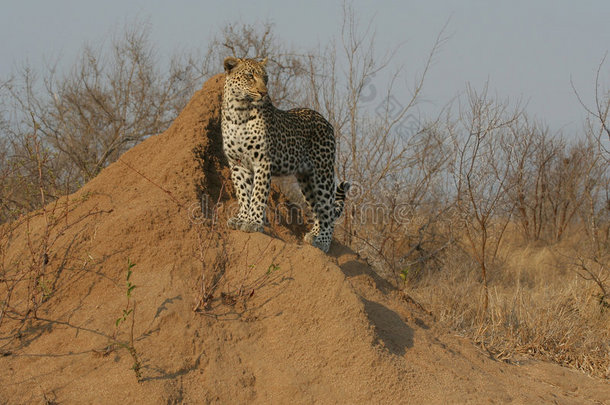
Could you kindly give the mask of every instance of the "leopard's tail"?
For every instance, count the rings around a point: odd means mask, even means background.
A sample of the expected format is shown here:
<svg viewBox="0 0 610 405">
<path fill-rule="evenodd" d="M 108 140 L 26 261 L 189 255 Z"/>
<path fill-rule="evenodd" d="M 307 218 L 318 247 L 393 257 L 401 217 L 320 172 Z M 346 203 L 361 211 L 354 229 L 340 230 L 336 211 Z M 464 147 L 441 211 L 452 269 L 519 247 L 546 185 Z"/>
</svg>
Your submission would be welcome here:
<svg viewBox="0 0 610 405">
<path fill-rule="evenodd" d="M 346 195 L 352 185 L 346 181 L 342 181 L 336 188 L 334 214 L 335 220 L 339 218 L 343 212 L 345 203 Z"/>
</svg>

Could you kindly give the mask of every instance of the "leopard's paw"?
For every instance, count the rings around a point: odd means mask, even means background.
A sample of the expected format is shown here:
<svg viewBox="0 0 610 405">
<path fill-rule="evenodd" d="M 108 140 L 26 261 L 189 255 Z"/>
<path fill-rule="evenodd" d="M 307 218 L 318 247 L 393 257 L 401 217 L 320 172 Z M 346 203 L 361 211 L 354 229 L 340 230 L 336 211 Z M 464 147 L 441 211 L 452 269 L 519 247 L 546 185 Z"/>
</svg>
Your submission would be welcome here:
<svg viewBox="0 0 610 405">
<path fill-rule="evenodd" d="M 242 222 L 240 227 L 239 229 L 245 232 L 251 233 L 254 232 L 263 232 L 264 226 L 263 228 L 263 224 L 257 223 L 248 222 L 244 221 L 245 222 Z"/>
<path fill-rule="evenodd" d="M 239 230 L 243 226 L 244 220 L 238 217 L 233 217 L 229 219 L 228 218 L 227 225 L 230 229 Z"/>
</svg>

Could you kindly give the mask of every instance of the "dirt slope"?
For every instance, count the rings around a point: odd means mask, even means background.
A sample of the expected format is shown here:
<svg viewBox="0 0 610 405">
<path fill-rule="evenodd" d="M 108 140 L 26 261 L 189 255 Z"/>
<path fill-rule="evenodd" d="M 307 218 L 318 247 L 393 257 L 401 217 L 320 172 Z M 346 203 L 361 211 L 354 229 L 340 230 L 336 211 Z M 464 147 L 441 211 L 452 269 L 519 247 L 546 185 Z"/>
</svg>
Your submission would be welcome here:
<svg viewBox="0 0 610 405">
<path fill-rule="evenodd" d="M 496 362 L 469 341 L 440 331 L 422 308 L 405 300 L 347 248 L 335 243 L 328 256 L 313 247 L 296 243 L 304 227 L 275 224 L 265 234 L 246 234 L 202 223 L 198 213 L 200 201 L 221 202 L 220 217 L 225 218 L 233 203 L 221 152 L 218 118 L 223 76 L 210 78 L 166 133 L 150 138 L 130 151 L 53 211 L 62 220 L 52 229 L 44 278 L 46 298 L 37 313 L 38 320 L 24 324 L 5 317 L 0 330 L 0 403 L 188 403 L 259 404 L 364 403 L 610 403 L 610 385 L 559 366 L 523 359 L 519 365 Z M 27 268 L 40 236 L 44 234 L 44 220 L 40 214 L 15 229 L 2 257 L 3 269 Z M 136 264 L 131 280 L 136 286 L 132 293 L 134 346 L 141 363 L 141 382 L 136 381 L 131 353 L 122 347 L 107 348 L 114 338 L 128 343 L 132 325 L 131 314 L 116 332 L 115 322 L 127 304 L 125 280 L 128 259 Z M 25 310 L 25 287 L 19 284 L 10 301 L 14 308 Z M 202 300 L 201 284 L 206 285 L 207 299 Z"/>
</svg>

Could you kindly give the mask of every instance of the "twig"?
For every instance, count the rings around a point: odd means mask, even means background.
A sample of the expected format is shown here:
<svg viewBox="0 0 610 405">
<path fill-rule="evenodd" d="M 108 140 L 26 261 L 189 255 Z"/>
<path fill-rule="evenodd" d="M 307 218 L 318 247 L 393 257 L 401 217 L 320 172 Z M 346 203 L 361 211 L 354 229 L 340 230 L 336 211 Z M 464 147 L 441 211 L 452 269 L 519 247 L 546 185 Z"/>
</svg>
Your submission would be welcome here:
<svg viewBox="0 0 610 405">
<path fill-rule="evenodd" d="M 164 188 L 151 179 L 141 172 L 136 169 L 128 163 L 124 161 L 125 160 L 119 158 L 118 161 L 136 173 L 149 182 L 168 195 L 180 208 L 184 208 L 184 205 L 177 199 L 176 199 L 170 191 Z"/>
</svg>

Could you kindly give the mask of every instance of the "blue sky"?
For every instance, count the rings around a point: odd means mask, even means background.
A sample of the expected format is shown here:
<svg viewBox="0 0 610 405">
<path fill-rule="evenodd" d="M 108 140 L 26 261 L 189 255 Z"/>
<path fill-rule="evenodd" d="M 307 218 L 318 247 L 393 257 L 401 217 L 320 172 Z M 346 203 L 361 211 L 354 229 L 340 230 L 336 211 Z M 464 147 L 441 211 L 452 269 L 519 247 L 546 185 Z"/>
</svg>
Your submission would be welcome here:
<svg viewBox="0 0 610 405">
<path fill-rule="evenodd" d="M 595 71 L 604 54 L 610 50 L 610 0 L 571 1 L 566 0 L 494 1 L 470 0 L 409 1 L 405 2 L 381 0 L 375 2 L 358 0 L 352 3 L 362 23 L 371 23 L 376 32 L 380 54 L 402 43 L 393 61 L 405 67 L 407 78 L 413 78 L 420 71 L 434 39 L 445 23 L 449 21 L 446 33 L 450 38 L 437 55 L 424 89 L 423 98 L 432 105 L 440 107 L 465 88 L 467 82 L 478 88 L 488 79 L 492 91 L 502 97 L 524 100 L 531 115 L 548 123 L 552 129 L 569 133 L 580 129 L 584 115 L 570 85 L 571 79 L 585 100 L 592 101 Z M 326 43 L 340 32 L 343 2 L 310 0 L 306 2 L 270 1 L 245 2 L 231 1 L 220 2 L 187 0 L 164 1 L 122 0 L 90 1 L 86 0 L 18 1 L 0 0 L 2 11 L 0 15 L 0 77 L 4 78 L 26 61 L 35 67 L 60 58 L 61 64 L 69 65 L 85 42 L 96 44 L 132 21 L 147 21 L 150 25 L 151 35 L 162 55 L 179 50 L 205 49 L 209 40 L 226 23 L 239 21 L 250 23 L 269 20 L 275 23 L 276 35 L 295 47 L 304 49 Z M 605 84 L 610 84 L 610 59 L 601 71 Z"/>
</svg>

